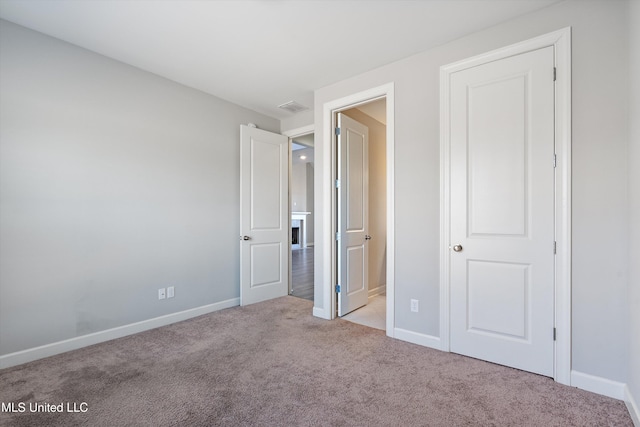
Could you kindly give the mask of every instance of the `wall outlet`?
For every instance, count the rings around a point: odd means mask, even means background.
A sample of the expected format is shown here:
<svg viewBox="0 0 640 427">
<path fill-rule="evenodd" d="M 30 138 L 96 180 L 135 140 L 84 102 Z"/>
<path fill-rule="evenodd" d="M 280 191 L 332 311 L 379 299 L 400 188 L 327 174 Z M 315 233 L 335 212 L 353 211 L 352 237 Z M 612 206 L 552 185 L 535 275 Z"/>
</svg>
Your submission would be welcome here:
<svg viewBox="0 0 640 427">
<path fill-rule="evenodd" d="M 174 286 L 171 286 L 167 288 L 167 298 L 173 298 L 175 294 L 174 291 Z"/>
<path fill-rule="evenodd" d="M 411 312 L 419 312 L 419 300 L 415 299 L 411 299 L 410 306 Z"/>
<path fill-rule="evenodd" d="M 158 289 L 158 299 L 161 300 L 166 298 L 165 288 L 162 288 Z"/>
</svg>

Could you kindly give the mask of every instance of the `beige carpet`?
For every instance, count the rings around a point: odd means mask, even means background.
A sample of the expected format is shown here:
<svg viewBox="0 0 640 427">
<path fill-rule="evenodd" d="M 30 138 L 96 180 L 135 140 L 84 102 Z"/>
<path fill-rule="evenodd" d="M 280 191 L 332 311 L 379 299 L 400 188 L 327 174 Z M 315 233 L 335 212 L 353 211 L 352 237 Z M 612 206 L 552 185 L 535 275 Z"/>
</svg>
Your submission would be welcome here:
<svg viewBox="0 0 640 427">
<path fill-rule="evenodd" d="M 0 371 L 0 402 L 27 403 L 25 413 L 0 413 L 0 426 L 11 426 L 316 426 L 633 426 L 623 402 L 558 384 L 547 378 L 504 367 L 387 338 L 384 332 L 342 320 L 328 321 L 312 318 L 310 301 L 290 297 L 241 308 L 232 308 L 176 324 Z M 79 405 L 86 401 L 86 412 L 68 413 L 30 413 L 28 402 Z"/>
</svg>

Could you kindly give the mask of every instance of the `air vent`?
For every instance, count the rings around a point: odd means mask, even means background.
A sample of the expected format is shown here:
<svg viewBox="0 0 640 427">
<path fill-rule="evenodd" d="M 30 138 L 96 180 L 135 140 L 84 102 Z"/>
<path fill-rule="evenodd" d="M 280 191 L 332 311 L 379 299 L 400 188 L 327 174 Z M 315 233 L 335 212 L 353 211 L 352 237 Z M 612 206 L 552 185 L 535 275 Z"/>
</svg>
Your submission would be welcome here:
<svg viewBox="0 0 640 427">
<path fill-rule="evenodd" d="M 278 106 L 278 108 L 280 108 L 295 114 L 296 113 L 303 111 L 310 109 L 309 108 L 296 102 L 297 101 L 290 101 L 285 103 Z"/>
</svg>

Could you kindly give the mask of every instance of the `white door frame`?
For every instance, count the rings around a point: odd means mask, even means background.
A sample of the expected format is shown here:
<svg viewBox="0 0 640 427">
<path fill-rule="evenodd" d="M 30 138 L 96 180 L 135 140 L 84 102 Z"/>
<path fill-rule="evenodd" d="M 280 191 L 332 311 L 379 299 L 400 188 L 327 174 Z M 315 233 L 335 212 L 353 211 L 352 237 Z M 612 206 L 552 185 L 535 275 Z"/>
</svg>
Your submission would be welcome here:
<svg viewBox="0 0 640 427">
<path fill-rule="evenodd" d="M 337 232 L 335 179 L 337 175 L 336 166 L 337 157 L 334 131 L 336 124 L 335 118 L 336 113 L 382 98 L 386 98 L 386 159 L 387 215 L 386 224 L 387 232 L 386 237 L 387 245 L 386 298 L 386 336 L 394 337 L 394 301 L 395 234 L 394 225 L 394 83 L 389 83 L 384 85 L 370 89 L 324 103 L 322 112 L 323 140 L 319 152 L 315 155 L 320 155 L 329 162 L 331 169 L 331 179 L 321 183 L 322 192 L 318 192 L 318 196 L 322 195 L 324 199 L 322 204 L 323 210 L 317 217 L 322 216 L 329 232 L 322 235 L 316 234 L 316 238 L 322 239 L 325 250 L 316 254 L 317 265 L 325 271 L 331 273 L 321 282 L 323 305 L 322 312 L 314 310 L 314 315 L 333 320 L 336 316 L 337 297 L 335 292 L 336 264 L 336 256 L 335 233 Z"/>
<path fill-rule="evenodd" d="M 554 380 L 560 383 L 570 385 L 571 364 L 571 28 L 568 27 L 542 36 L 441 67 L 440 73 L 441 149 L 441 182 L 440 297 L 440 328 L 441 350 L 450 351 L 449 329 L 450 315 L 450 225 L 449 221 L 450 209 L 450 150 L 449 111 L 450 81 L 453 73 L 482 64 L 549 46 L 554 46 L 556 68 L 557 66 L 555 93 L 555 147 L 556 155 L 555 204 L 555 230 L 557 250 L 555 270 L 555 317 L 556 339 L 554 349 Z"/>
</svg>

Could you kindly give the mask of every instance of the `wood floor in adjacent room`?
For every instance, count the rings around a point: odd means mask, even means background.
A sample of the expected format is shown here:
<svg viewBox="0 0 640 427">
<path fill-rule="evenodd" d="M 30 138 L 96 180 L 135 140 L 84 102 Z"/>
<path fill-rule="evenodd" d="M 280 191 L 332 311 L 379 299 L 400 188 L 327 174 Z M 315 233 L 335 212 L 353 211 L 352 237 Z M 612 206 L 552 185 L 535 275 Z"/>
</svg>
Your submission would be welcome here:
<svg viewBox="0 0 640 427">
<path fill-rule="evenodd" d="M 292 250 L 292 291 L 291 295 L 313 301 L 314 297 L 314 251 L 313 247 L 307 247 L 305 248 Z"/>
</svg>

